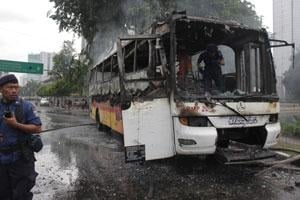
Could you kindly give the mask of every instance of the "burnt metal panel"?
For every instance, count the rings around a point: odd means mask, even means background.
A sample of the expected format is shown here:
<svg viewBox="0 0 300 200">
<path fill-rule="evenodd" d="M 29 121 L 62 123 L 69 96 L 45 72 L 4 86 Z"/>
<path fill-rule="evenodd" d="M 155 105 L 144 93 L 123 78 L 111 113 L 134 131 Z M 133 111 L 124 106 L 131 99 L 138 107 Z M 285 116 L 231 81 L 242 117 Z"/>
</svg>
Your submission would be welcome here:
<svg viewBox="0 0 300 200">
<path fill-rule="evenodd" d="M 158 34 L 152 34 L 150 35 L 139 35 L 125 36 L 120 38 L 121 42 L 123 40 L 142 40 L 155 39 L 160 37 L 160 35 Z"/>
<path fill-rule="evenodd" d="M 121 40 L 119 40 L 121 39 L 117 40 L 117 55 L 118 59 L 119 73 L 120 84 L 121 98 L 123 99 L 126 92 L 125 90 L 124 83 L 124 57 L 122 47 Z"/>
<path fill-rule="evenodd" d="M 177 47 L 176 40 L 176 21 L 173 19 L 171 19 L 170 24 L 170 62 L 171 78 L 170 82 L 171 87 L 171 91 L 174 91 L 175 89 L 175 85 L 176 81 L 175 74 L 176 54 L 176 45 Z"/>
<path fill-rule="evenodd" d="M 246 82 L 246 91 L 249 93 L 251 90 L 251 83 L 250 85 L 251 81 L 250 76 L 251 72 L 250 68 L 251 64 L 251 59 L 250 55 L 251 51 L 251 44 L 246 44 L 244 47 L 245 56 L 244 54 L 245 60 L 245 66 Z"/>
</svg>

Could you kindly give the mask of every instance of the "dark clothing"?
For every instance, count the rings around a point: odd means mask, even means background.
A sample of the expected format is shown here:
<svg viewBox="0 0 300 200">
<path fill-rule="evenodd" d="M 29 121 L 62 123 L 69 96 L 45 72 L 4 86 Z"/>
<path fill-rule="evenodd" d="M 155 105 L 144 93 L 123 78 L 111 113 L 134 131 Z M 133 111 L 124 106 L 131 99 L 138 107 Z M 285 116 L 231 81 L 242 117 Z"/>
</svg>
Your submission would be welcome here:
<svg viewBox="0 0 300 200">
<path fill-rule="evenodd" d="M 17 143 L 27 141 L 30 139 L 30 134 L 24 133 L 19 130 L 15 129 L 12 128 L 6 125 L 3 121 L 4 112 L 9 111 L 15 113 L 15 114 L 17 107 L 22 106 L 24 115 L 23 117 L 24 122 L 19 123 L 28 124 L 41 125 L 40 117 L 39 119 L 34 112 L 34 108 L 32 104 L 26 101 L 22 100 L 22 104 L 20 100 L 7 104 L 2 101 L 0 101 L 0 134 L 2 139 L 0 141 L 0 148 L 4 147 L 8 147 L 15 146 Z M 17 152 L 8 153 L 4 153 L 6 154 L 0 152 L 0 164 L 8 164 L 16 161 L 21 158 L 20 157 L 20 152 L 15 151 Z"/>
<path fill-rule="evenodd" d="M 205 64 L 204 75 L 203 73 L 204 78 L 204 82 L 205 86 L 204 87 L 205 91 L 209 91 L 212 87 L 212 80 L 214 80 L 217 87 L 222 91 L 224 91 L 224 83 L 221 68 L 219 63 L 222 59 L 223 61 L 223 56 L 221 52 L 218 50 L 214 55 L 210 55 L 208 51 L 206 51 L 199 56 L 198 60 L 198 64 L 200 64 L 203 60 Z"/>
<path fill-rule="evenodd" d="M 212 80 L 214 80 L 217 87 L 222 91 L 224 91 L 224 83 L 222 74 L 221 69 L 220 67 L 213 70 L 204 70 L 204 75 L 203 73 L 204 79 L 204 89 L 205 91 L 209 91 L 212 87 Z"/>
<path fill-rule="evenodd" d="M 0 102 L 0 172 L 0 200 L 32 200 L 33 195 L 30 191 L 35 184 L 35 180 L 37 175 L 34 165 L 35 160 L 33 150 L 26 151 L 26 157 L 22 150 L 19 146 L 30 140 L 31 135 L 10 127 L 5 123 L 3 117 L 5 111 L 9 111 L 14 113 L 19 123 L 27 124 L 42 125 L 39 117 L 35 115 L 34 108 L 32 104 L 23 100 L 21 101 L 20 100 L 10 103 Z M 18 111 L 20 110 L 20 106 L 22 106 L 22 116 L 18 116 Z M 7 148 L 11 151 L 2 151 Z"/>
<path fill-rule="evenodd" d="M 198 63 L 201 63 L 203 60 L 205 64 L 205 68 L 210 67 L 219 67 L 219 61 L 222 60 L 223 60 L 223 56 L 221 52 L 221 51 L 218 50 L 213 56 L 210 56 L 208 51 L 203 52 L 199 57 L 198 59 Z"/>
<path fill-rule="evenodd" d="M 29 191 L 33 188 L 34 184 L 35 186 L 35 181 L 38 174 L 35 172 L 34 161 L 29 162 L 23 159 L 19 159 L 19 160 L 13 163 L 9 164 L 0 164 L 0 199 L 3 200 L 31 200 L 33 196 L 32 192 Z"/>
</svg>

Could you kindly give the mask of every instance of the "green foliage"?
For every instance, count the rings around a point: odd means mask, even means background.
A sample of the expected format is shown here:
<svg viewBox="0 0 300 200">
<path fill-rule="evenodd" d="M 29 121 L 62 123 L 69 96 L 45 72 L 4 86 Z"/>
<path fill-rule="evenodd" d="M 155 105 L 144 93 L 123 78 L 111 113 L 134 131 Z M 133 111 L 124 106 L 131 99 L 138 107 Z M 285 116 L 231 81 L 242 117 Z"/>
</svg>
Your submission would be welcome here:
<svg viewBox="0 0 300 200">
<path fill-rule="evenodd" d="M 50 2 L 54 2 L 54 13 L 50 14 L 49 17 L 56 21 L 59 25 L 59 31 L 65 30 L 67 31 L 71 30 L 74 32 L 84 36 L 89 42 L 91 42 L 97 30 L 96 26 L 98 22 L 102 23 L 116 19 L 120 19 L 119 15 L 121 7 L 120 0 L 77 0 L 73 1 L 67 0 L 49 0 Z"/>
<path fill-rule="evenodd" d="M 185 10 L 191 15 L 200 16 L 205 16 L 216 17 L 221 19 L 230 20 L 234 20 L 238 22 L 242 23 L 251 27 L 255 27 L 256 28 L 261 26 L 261 19 L 257 15 L 254 9 L 254 5 L 247 1 L 233 0 L 197 0 L 199 1 L 191 0 L 183 0 L 178 2 L 178 8 Z"/>
<path fill-rule="evenodd" d="M 134 25 L 138 31 L 142 30 L 146 27 L 156 18 L 164 17 L 166 12 L 171 12 L 174 10 L 187 10 L 189 15 L 218 17 L 223 19 L 234 20 L 238 21 L 252 27 L 257 27 L 261 26 L 261 19 L 257 16 L 253 5 L 247 1 L 235 0 L 143 0 L 145 1 L 137 0 L 78 0 L 74 1 L 66 0 L 49 0 L 50 2 L 54 2 L 54 11 L 48 16 L 57 22 L 60 30 L 70 30 L 86 38 L 89 44 L 91 44 L 97 32 L 110 32 L 113 28 L 109 27 L 118 27 L 121 31 L 125 32 L 124 25 Z M 118 30 L 114 30 L 115 32 L 119 32 Z"/>
<path fill-rule="evenodd" d="M 300 85 L 300 52 L 297 52 L 295 56 L 295 67 L 294 67 L 291 65 L 288 71 L 284 73 L 284 78 L 283 82 L 286 88 L 286 98 L 290 100 L 292 100 L 299 101 L 300 97 L 300 87 L 295 87 Z"/>
<path fill-rule="evenodd" d="M 245 0 L 152 0 L 77 0 L 73 1 L 67 0 L 48 0 L 54 3 L 54 9 L 49 15 L 59 26 L 60 30 L 72 31 L 84 37 L 87 41 L 87 45 L 86 54 L 97 61 L 93 61 L 96 63 L 103 52 L 108 52 L 117 36 L 124 34 L 132 24 L 135 28 L 135 32 L 140 32 L 150 25 L 154 20 L 164 18 L 170 13 L 175 10 L 186 10 L 188 15 L 207 17 L 217 17 L 222 19 L 233 20 L 240 22 L 251 27 L 261 27 L 261 19 L 257 16 L 253 5 Z M 64 89 L 65 85 L 53 86 L 60 93 L 72 93 L 82 88 L 83 79 L 80 75 L 84 73 L 88 68 L 81 63 L 77 63 L 70 44 L 64 43 L 65 51 L 54 57 L 55 67 L 52 72 L 53 79 L 57 79 L 62 80 L 72 86 L 70 90 Z"/>
<path fill-rule="evenodd" d="M 281 123 L 282 129 L 282 133 L 285 135 L 292 136 L 296 136 L 300 137 L 300 120 L 298 119 L 297 121 L 293 122 L 291 122 Z"/>
<path fill-rule="evenodd" d="M 44 85 L 40 86 L 40 87 L 37 92 L 38 97 L 39 96 L 54 96 L 52 95 L 53 93 L 53 92 L 51 88 L 52 88 L 51 85 L 52 84 L 48 84 Z"/>
<path fill-rule="evenodd" d="M 38 93 L 39 96 L 67 96 L 71 94 L 71 93 L 75 93 L 82 94 L 85 85 L 84 79 L 87 73 L 88 69 L 87 65 L 86 65 L 84 60 L 80 60 L 80 58 L 76 55 L 73 47 L 73 43 L 69 41 L 64 41 L 62 50 L 58 54 L 54 56 L 53 61 L 54 63 L 53 70 L 49 73 L 53 82 L 42 86 L 39 88 Z"/>
<path fill-rule="evenodd" d="M 53 78 L 58 79 L 65 77 L 67 77 L 72 63 L 74 59 L 75 50 L 73 47 L 73 42 L 69 41 L 64 41 L 63 43 L 63 47 L 61 51 L 53 57 L 54 67 L 53 65 L 53 70 L 49 73 Z"/>
<path fill-rule="evenodd" d="M 25 86 L 21 88 L 20 95 L 23 96 L 35 96 L 37 93 L 37 91 L 41 84 L 39 82 L 32 80 L 30 80 L 30 82 L 29 80 Z"/>
</svg>

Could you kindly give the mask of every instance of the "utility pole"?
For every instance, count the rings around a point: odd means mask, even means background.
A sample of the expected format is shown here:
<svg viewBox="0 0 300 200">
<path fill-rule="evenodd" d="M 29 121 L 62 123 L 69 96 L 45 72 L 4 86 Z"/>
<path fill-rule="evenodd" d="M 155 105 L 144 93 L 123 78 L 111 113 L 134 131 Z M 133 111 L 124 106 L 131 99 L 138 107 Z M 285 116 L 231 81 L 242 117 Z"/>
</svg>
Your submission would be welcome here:
<svg viewBox="0 0 300 200">
<path fill-rule="evenodd" d="M 291 38 L 291 43 L 294 43 L 294 0 L 291 0 L 291 35 L 292 33 Z"/>
</svg>

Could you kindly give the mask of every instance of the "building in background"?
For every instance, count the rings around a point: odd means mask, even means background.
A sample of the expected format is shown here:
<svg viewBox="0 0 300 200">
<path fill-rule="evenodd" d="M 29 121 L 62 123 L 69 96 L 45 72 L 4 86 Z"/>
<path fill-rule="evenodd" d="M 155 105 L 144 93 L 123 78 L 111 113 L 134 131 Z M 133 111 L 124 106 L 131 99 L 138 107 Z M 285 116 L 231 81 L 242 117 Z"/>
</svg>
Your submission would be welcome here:
<svg viewBox="0 0 300 200">
<path fill-rule="evenodd" d="M 300 11 L 299 13 L 300 7 L 300 0 L 273 0 L 273 25 L 274 39 L 286 40 L 287 42 L 296 44 L 296 49 L 300 49 Z M 279 76 L 283 75 L 285 71 L 287 71 L 291 65 L 292 49 L 291 47 L 283 47 L 279 48 L 274 48 L 274 59 L 276 67 L 276 71 Z"/>
<path fill-rule="evenodd" d="M 290 43 L 296 43 L 296 52 L 300 47 L 300 0 L 273 0 L 273 38 L 275 39 L 284 40 Z M 284 99 L 285 97 L 285 89 L 283 84 L 281 83 L 284 78 L 284 74 L 289 68 L 292 64 L 292 57 L 293 49 L 290 47 L 282 47 L 280 48 L 275 48 L 273 53 L 277 76 L 277 80 L 278 84 L 277 87 L 279 96 Z"/>
<path fill-rule="evenodd" d="M 28 74 L 23 75 L 22 80 L 22 85 L 24 85 L 30 80 L 38 81 L 41 82 L 46 80 L 49 79 L 49 71 L 53 69 L 53 58 L 55 54 L 56 53 L 42 52 L 38 53 L 40 54 L 28 54 L 28 62 L 39 63 L 43 63 L 44 71 L 42 75 Z"/>
</svg>

